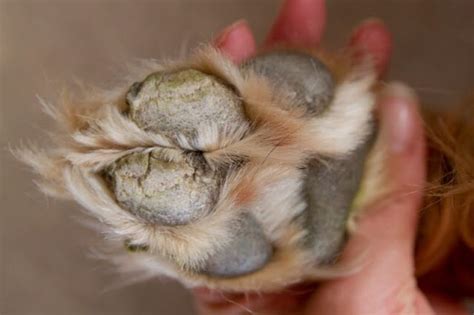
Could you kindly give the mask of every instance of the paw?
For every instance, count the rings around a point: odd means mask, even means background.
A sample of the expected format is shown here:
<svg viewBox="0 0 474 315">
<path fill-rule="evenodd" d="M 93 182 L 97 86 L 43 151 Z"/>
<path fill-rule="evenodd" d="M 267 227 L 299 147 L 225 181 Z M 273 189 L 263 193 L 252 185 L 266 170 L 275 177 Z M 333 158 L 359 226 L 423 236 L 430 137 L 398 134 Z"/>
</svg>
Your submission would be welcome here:
<svg viewBox="0 0 474 315">
<path fill-rule="evenodd" d="M 230 290 L 272 290 L 315 277 L 335 263 L 345 241 L 347 221 L 362 178 L 365 158 L 370 150 L 374 129 L 371 123 L 372 91 L 370 78 L 336 78 L 329 67 L 314 55 L 288 51 L 271 52 L 256 57 L 239 68 L 210 48 L 190 63 L 153 72 L 141 81 L 131 84 L 126 91 L 105 103 L 105 97 L 58 119 L 65 124 L 75 123 L 70 134 L 65 136 L 66 146 L 49 156 L 50 164 L 61 170 L 64 178 L 55 180 L 54 185 L 63 186 L 66 195 L 80 202 L 102 221 L 111 235 L 126 242 L 128 247 L 144 249 L 127 254 L 133 262 L 154 273 L 166 265 L 166 274 L 177 278 L 189 285 L 203 285 Z"/>
</svg>

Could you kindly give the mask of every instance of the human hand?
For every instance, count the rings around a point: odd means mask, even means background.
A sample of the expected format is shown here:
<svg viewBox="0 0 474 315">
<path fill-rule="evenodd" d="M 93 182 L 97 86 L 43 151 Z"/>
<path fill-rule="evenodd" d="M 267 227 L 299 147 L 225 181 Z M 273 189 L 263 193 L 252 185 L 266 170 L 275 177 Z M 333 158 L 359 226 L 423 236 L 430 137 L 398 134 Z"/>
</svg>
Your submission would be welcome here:
<svg viewBox="0 0 474 315">
<path fill-rule="evenodd" d="M 264 314 L 432 314 L 436 313 L 465 314 L 463 308 L 455 302 L 440 297 L 428 296 L 419 290 L 414 273 L 414 247 L 419 210 L 425 178 L 425 146 L 421 121 L 417 111 L 417 102 L 407 88 L 390 86 L 379 100 L 378 109 L 381 136 L 385 138 L 389 152 L 386 164 L 394 188 L 391 194 L 371 207 L 360 220 L 357 231 L 347 245 L 342 259 L 353 257 L 353 253 L 365 247 L 369 252 L 369 257 L 358 272 L 345 277 L 317 284 L 303 284 L 278 293 L 266 294 L 227 294 L 202 288 L 193 290 L 199 311 L 203 314 L 245 314 L 249 313 Z M 325 4 L 323 0 L 286 0 L 283 7 L 264 44 L 267 47 L 280 43 L 306 47 L 317 47 L 325 26 Z M 382 22 L 375 20 L 368 20 L 355 29 L 348 44 L 355 53 L 354 58 L 360 58 L 367 54 L 371 56 L 379 75 L 383 74 L 390 58 L 392 42 L 390 34 Z M 214 44 L 238 64 L 256 53 L 256 44 L 251 30 L 245 21 L 239 21 L 224 30 L 216 39 Z"/>
</svg>

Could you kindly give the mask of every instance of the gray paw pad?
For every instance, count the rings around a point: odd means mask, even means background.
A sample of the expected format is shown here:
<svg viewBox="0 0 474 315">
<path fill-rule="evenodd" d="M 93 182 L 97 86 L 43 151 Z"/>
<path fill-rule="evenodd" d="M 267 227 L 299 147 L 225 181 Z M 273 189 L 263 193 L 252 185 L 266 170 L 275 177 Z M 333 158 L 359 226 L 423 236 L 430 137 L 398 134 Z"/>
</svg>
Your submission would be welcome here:
<svg viewBox="0 0 474 315">
<path fill-rule="evenodd" d="M 323 63 L 310 55 L 296 52 L 277 51 L 268 53 L 255 57 L 243 65 L 243 69 L 251 69 L 257 73 L 266 77 L 279 89 L 283 89 L 291 93 L 297 102 L 295 105 L 301 107 L 311 114 L 315 115 L 324 111 L 328 106 L 333 95 L 334 85 L 331 73 Z"/>
<path fill-rule="evenodd" d="M 314 252 L 316 262 L 321 265 L 333 263 L 337 259 L 346 240 L 346 224 L 355 197 L 359 189 L 360 183 L 362 177 L 365 159 L 372 144 L 372 139 L 370 139 L 349 156 L 343 159 L 332 159 L 321 163 L 317 160 L 311 161 L 307 167 L 307 174 L 305 182 L 305 194 L 308 205 L 304 218 L 304 226 L 309 231 L 309 235 L 307 239 L 307 246 L 311 247 Z"/>
<path fill-rule="evenodd" d="M 214 77 L 193 69 L 187 69 L 174 72 L 157 72 L 150 75 L 143 81 L 135 84 L 131 87 L 126 97 L 129 107 L 129 118 L 144 130 L 167 136 L 174 137 L 179 133 L 189 138 L 193 138 L 200 127 L 207 126 L 211 123 L 216 124 L 220 131 L 230 124 L 235 125 L 243 125 L 247 122 L 240 99 L 231 89 Z"/>
<path fill-rule="evenodd" d="M 116 198 L 121 205 L 137 216 L 143 218 L 148 222 L 169 225 L 177 225 L 189 223 L 211 212 L 216 202 L 219 188 L 221 175 L 205 168 L 204 164 L 194 163 L 198 156 L 187 157 L 178 162 L 165 160 L 153 151 L 146 153 L 133 153 L 120 159 L 110 166 L 106 173 Z"/>
<path fill-rule="evenodd" d="M 266 238 L 260 226 L 251 214 L 243 214 L 233 227 L 233 236 L 229 244 L 213 255 L 207 262 L 205 268 L 201 272 L 212 276 L 223 277 L 232 277 L 244 275 L 256 271 L 264 266 L 270 259 L 272 255 L 272 247 Z"/>
</svg>

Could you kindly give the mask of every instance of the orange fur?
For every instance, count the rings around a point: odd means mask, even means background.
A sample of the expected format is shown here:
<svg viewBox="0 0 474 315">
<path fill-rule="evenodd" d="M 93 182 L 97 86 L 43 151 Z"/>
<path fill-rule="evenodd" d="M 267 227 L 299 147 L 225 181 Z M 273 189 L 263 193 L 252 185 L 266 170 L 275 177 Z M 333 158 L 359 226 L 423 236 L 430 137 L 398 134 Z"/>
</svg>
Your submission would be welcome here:
<svg viewBox="0 0 474 315">
<path fill-rule="evenodd" d="M 436 115 L 425 113 L 425 122 L 428 139 L 429 150 L 428 161 L 428 187 L 422 211 L 422 217 L 420 225 L 416 255 L 417 274 L 424 275 L 450 260 L 453 250 L 460 246 L 474 253 L 474 125 L 471 120 L 474 115 L 474 97 L 462 106 L 455 108 L 454 112 L 441 115 Z"/>
</svg>

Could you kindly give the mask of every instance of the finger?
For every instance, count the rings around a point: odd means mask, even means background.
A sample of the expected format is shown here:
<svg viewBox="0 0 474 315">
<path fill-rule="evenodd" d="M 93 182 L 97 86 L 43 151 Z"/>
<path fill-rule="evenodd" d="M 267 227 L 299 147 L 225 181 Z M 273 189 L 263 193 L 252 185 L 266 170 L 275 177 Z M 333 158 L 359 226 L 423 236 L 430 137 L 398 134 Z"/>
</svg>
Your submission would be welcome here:
<svg viewBox="0 0 474 315">
<path fill-rule="evenodd" d="M 270 46 L 276 44 L 287 44 L 306 47 L 314 47 L 320 42 L 324 29 L 326 21 L 325 0 L 285 0 L 276 21 L 272 27 L 266 40 L 265 45 Z"/>
<path fill-rule="evenodd" d="M 385 186 L 389 187 L 389 194 L 369 210 L 367 214 L 360 223 L 361 239 L 367 232 L 369 236 L 378 235 L 371 246 L 377 252 L 384 251 L 397 245 L 396 249 L 404 256 L 404 260 L 413 263 L 413 253 L 418 217 L 418 209 L 421 204 L 425 180 L 425 150 L 423 124 L 417 108 L 417 101 L 414 91 L 399 83 L 393 83 L 388 85 L 380 95 L 378 109 L 380 128 L 380 140 L 386 150 L 385 154 L 384 167 L 386 173 L 385 177 L 388 182 Z"/>
<path fill-rule="evenodd" d="M 363 59 L 370 57 L 373 61 L 379 75 L 383 75 L 388 66 L 392 52 L 393 43 L 392 40 L 392 36 L 386 25 L 381 20 L 375 19 L 370 19 L 363 22 L 353 30 L 348 46 L 354 51 L 354 58 L 357 60 Z"/>
<path fill-rule="evenodd" d="M 255 40 L 252 32 L 248 24 L 245 20 L 240 20 L 226 28 L 218 35 L 214 41 L 214 46 L 220 50 L 236 63 L 239 63 L 255 54 L 256 48 Z"/>
<path fill-rule="evenodd" d="M 380 135 L 386 144 L 388 160 L 385 162 L 389 172 L 389 176 L 394 193 L 385 200 L 368 211 L 358 224 L 357 231 L 349 242 L 346 255 L 354 255 L 354 252 L 367 248 L 367 256 L 361 270 L 350 276 L 326 283 L 316 293 L 310 304 L 310 310 L 318 310 L 322 314 L 415 314 L 418 310 L 430 314 L 430 307 L 417 287 L 414 275 L 414 262 L 413 255 L 418 211 L 422 197 L 422 190 L 425 174 L 424 144 L 422 124 L 418 114 L 415 99 L 406 88 L 393 85 L 379 102 L 380 122 Z"/>
</svg>

